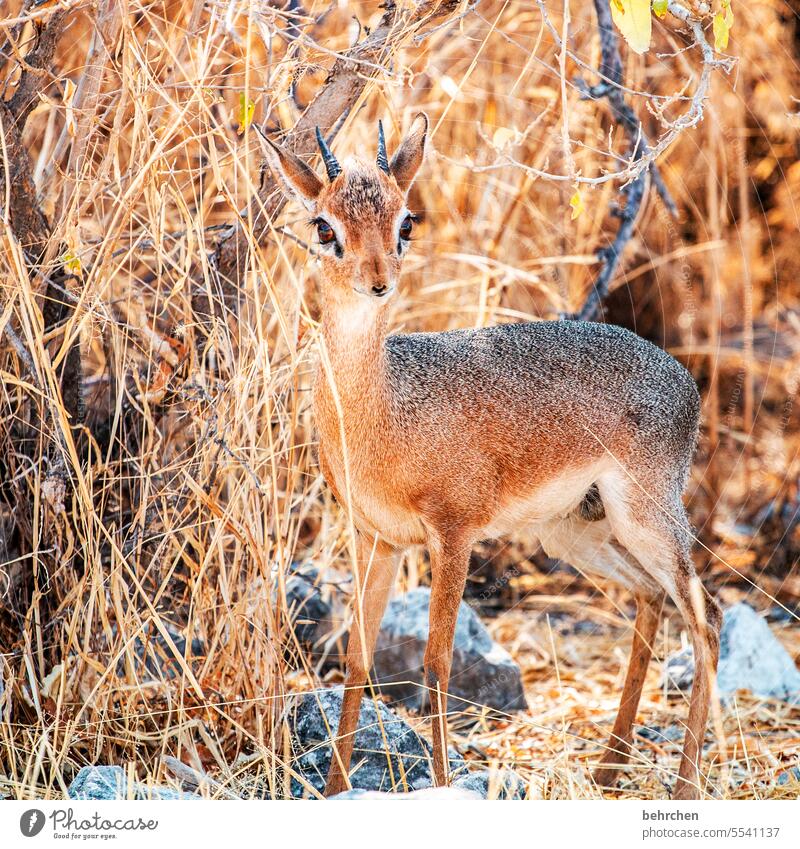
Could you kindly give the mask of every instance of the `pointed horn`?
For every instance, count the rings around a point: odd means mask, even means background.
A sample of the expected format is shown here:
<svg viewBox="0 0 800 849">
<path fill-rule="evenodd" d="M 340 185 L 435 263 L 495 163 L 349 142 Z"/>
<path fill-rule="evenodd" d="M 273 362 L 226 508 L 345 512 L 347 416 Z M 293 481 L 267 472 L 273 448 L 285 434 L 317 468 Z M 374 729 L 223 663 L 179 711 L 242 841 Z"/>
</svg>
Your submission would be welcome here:
<svg viewBox="0 0 800 849">
<path fill-rule="evenodd" d="M 328 177 L 331 182 L 341 173 L 341 168 L 338 162 L 328 146 L 318 126 L 316 128 L 316 136 Z"/>
<path fill-rule="evenodd" d="M 386 149 L 384 132 L 383 130 L 382 123 L 379 119 L 378 124 L 378 142 L 377 165 L 385 174 L 390 175 L 390 169 Z"/>
</svg>

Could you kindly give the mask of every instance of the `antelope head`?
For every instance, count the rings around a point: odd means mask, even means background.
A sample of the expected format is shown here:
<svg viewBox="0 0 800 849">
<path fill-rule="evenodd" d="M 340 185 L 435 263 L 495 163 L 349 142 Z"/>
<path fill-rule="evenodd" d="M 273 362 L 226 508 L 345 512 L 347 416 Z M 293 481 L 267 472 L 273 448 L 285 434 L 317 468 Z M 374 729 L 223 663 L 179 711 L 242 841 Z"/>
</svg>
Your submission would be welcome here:
<svg viewBox="0 0 800 849">
<path fill-rule="evenodd" d="M 368 299 L 376 304 L 385 300 L 396 291 L 402 259 L 409 245 L 415 220 L 406 203 L 409 189 L 423 160 L 428 124 L 426 114 L 418 113 L 409 133 L 390 161 L 387 156 L 382 124 L 378 124 L 378 153 L 374 163 L 351 157 L 340 165 L 317 127 L 317 139 L 327 176 L 324 182 L 299 156 L 263 137 L 265 155 L 278 183 L 289 199 L 299 202 L 309 211 L 318 239 L 325 299 L 331 299 L 340 304 L 355 299 Z"/>
</svg>

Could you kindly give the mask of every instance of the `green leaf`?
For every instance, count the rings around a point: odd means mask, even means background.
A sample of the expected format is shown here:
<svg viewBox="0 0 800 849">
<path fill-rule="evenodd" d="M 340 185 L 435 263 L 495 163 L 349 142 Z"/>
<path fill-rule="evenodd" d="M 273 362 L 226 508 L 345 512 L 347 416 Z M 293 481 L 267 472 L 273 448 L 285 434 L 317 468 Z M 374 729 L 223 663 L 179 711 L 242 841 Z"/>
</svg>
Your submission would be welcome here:
<svg viewBox="0 0 800 849">
<path fill-rule="evenodd" d="M 80 260 L 73 250 L 68 250 L 64 252 L 60 258 L 60 260 L 65 270 L 70 274 L 80 277 L 82 277 L 82 265 Z"/>
<path fill-rule="evenodd" d="M 667 12 L 668 8 L 668 0 L 653 0 L 652 7 L 653 11 L 660 20 L 664 18 Z"/>
</svg>

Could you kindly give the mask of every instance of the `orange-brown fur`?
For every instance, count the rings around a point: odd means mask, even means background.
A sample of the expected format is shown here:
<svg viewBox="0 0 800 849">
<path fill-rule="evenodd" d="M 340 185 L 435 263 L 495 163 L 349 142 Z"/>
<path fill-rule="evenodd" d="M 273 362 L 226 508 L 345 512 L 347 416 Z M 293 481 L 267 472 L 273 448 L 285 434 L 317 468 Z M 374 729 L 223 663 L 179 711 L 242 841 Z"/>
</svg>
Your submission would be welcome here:
<svg viewBox="0 0 800 849">
<path fill-rule="evenodd" d="M 438 783 L 446 781 L 446 697 L 456 616 L 466 577 L 470 548 L 476 540 L 513 531 L 523 523 L 535 530 L 549 555 L 567 560 L 578 568 L 618 580 L 636 595 L 638 611 L 630 665 L 609 747 L 596 774 L 597 783 L 610 784 L 629 756 L 631 731 L 665 594 L 671 595 L 690 629 L 698 661 L 676 797 L 693 799 L 701 792 L 699 758 L 718 652 L 719 610 L 705 592 L 694 593 L 689 529 L 681 498 L 697 434 L 700 401 L 689 373 L 663 351 L 620 328 L 581 322 L 546 322 L 434 334 L 388 335 L 388 299 L 396 289 L 405 242 L 397 237 L 408 188 L 422 160 L 427 122 L 422 115 L 393 159 L 389 175 L 367 162 L 350 163 L 326 186 L 297 158 L 271 145 L 266 150 L 279 182 L 317 216 L 318 226 L 335 230 L 335 242 L 321 246 L 323 292 L 322 345 L 314 398 L 321 470 L 340 502 L 350 508 L 358 531 L 355 619 L 348 648 L 346 693 L 326 793 L 345 790 L 359 708 L 380 621 L 394 581 L 398 549 L 411 544 L 426 544 L 431 558 L 431 622 L 424 667 L 433 711 L 434 774 Z"/>
</svg>

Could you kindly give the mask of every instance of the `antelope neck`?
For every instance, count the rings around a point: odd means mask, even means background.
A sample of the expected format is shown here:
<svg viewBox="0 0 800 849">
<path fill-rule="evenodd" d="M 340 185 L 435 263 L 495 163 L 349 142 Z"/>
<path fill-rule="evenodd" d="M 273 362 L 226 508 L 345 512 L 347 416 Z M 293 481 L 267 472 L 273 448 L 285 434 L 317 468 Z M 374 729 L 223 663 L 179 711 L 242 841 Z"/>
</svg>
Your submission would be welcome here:
<svg viewBox="0 0 800 849">
<path fill-rule="evenodd" d="M 326 306 L 322 319 L 323 338 L 332 373 L 345 415 L 349 413 L 365 421 L 373 414 L 380 416 L 382 412 L 387 412 L 385 391 L 386 383 L 386 357 L 384 344 L 387 330 L 387 306 L 365 296 L 359 295 L 349 299 L 343 304 L 330 304 Z M 323 384 L 327 385 L 324 366 L 321 365 Z"/>
</svg>

